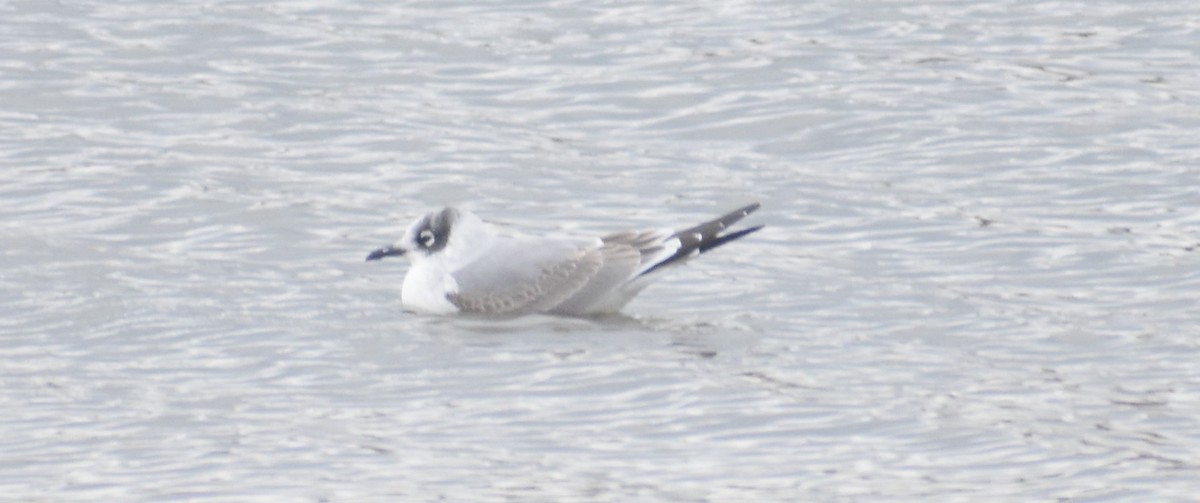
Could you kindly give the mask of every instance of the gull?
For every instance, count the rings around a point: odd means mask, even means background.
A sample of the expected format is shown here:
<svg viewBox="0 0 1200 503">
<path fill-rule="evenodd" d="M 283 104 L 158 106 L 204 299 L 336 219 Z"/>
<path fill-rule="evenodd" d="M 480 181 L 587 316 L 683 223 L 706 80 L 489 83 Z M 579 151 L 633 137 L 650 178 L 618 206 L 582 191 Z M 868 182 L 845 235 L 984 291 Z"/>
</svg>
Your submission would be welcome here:
<svg viewBox="0 0 1200 503">
<path fill-rule="evenodd" d="M 759 208 L 758 202 L 737 209 L 715 219 L 682 230 L 656 229 L 620 232 L 586 239 L 502 235 L 497 228 L 467 210 L 451 207 L 429 213 L 415 220 L 397 242 L 370 252 L 367 262 L 394 256 L 406 256 L 412 262 L 401 288 L 401 301 L 406 308 L 419 313 L 438 314 L 473 313 L 502 316 L 516 316 L 538 313 L 574 316 L 585 316 L 617 312 L 644 289 L 660 272 L 760 229 L 761 225 L 725 233 L 727 228 Z"/>
</svg>

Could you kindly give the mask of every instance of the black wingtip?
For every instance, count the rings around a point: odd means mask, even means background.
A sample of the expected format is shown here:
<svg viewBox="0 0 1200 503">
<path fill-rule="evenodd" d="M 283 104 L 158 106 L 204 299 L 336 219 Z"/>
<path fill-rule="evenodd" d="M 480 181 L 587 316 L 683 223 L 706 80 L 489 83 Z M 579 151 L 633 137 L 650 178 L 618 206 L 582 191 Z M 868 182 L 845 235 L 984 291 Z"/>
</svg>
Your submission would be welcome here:
<svg viewBox="0 0 1200 503">
<path fill-rule="evenodd" d="M 745 236 L 762 229 L 765 225 L 759 225 L 743 229 L 720 236 L 717 239 L 700 244 L 697 248 L 699 253 L 704 253 L 712 249 Z"/>
<path fill-rule="evenodd" d="M 695 232 L 699 230 L 707 229 L 712 226 L 717 226 L 718 232 L 739 221 L 760 208 L 761 204 L 756 202 L 732 211 L 712 221 L 703 223 L 685 231 L 680 231 L 679 235 L 688 232 Z"/>
<path fill-rule="evenodd" d="M 672 236 L 680 241 L 680 247 L 673 255 L 644 271 L 642 275 L 648 274 L 662 267 L 683 262 L 694 255 L 703 253 L 761 229 L 764 225 L 760 225 L 723 234 L 726 229 L 761 207 L 760 203 L 756 202 L 730 212 L 716 219 L 677 232 Z"/>
</svg>

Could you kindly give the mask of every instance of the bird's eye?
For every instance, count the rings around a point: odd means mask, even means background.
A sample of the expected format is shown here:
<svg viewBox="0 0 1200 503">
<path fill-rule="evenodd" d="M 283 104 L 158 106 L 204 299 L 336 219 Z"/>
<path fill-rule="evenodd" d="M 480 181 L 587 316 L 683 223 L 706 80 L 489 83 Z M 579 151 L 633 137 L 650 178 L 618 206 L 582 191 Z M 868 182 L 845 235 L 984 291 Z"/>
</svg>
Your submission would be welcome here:
<svg viewBox="0 0 1200 503">
<path fill-rule="evenodd" d="M 435 237 L 432 231 L 427 229 L 421 231 L 418 235 L 418 241 L 421 246 L 427 248 L 434 244 Z"/>
</svg>

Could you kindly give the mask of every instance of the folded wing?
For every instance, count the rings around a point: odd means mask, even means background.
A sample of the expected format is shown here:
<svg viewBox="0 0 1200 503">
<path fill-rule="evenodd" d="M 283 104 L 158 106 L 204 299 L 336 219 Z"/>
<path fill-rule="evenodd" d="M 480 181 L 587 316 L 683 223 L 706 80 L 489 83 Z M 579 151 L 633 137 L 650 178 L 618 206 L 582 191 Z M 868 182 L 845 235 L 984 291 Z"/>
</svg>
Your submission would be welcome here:
<svg viewBox="0 0 1200 503">
<path fill-rule="evenodd" d="M 740 208 L 713 220 L 679 231 L 661 229 L 615 233 L 589 243 L 577 243 L 518 240 L 507 242 L 490 257 L 486 257 L 452 274 L 458 285 L 458 291 L 447 295 L 447 299 L 463 312 L 503 315 L 515 315 L 543 312 L 557 314 L 578 315 L 617 311 L 649 284 L 648 275 L 663 268 L 684 263 L 691 258 L 758 230 L 761 225 L 727 233 L 726 229 L 760 207 L 757 203 Z"/>
<path fill-rule="evenodd" d="M 640 256 L 636 250 L 627 246 L 594 246 L 588 247 L 577 247 L 568 251 L 539 249 L 526 250 L 521 259 L 503 264 L 473 264 L 453 274 L 458 286 L 458 291 L 447 295 L 447 299 L 463 312 L 497 315 L 516 315 L 541 312 L 560 314 L 586 314 L 594 300 L 619 287 L 633 275 L 640 263 Z"/>
</svg>

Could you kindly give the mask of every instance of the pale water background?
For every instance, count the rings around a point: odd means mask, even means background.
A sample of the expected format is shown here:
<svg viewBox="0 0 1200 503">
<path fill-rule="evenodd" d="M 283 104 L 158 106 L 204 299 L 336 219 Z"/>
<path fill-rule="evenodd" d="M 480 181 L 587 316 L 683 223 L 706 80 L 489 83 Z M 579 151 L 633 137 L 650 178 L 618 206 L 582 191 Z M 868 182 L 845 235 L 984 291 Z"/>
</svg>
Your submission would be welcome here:
<svg viewBox="0 0 1200 503">
<path fill-rule="evenodd" d="M 1193 2 L 1077 1 L 668 2 L 70 1 L 28 0 L 0 4 L 0 501 L 1193 501 L 1200 496 L 1200 10 Z M 538 317 L 506 322 L 419 317 L 399 308 L 403 261 L 362 262 L 368 251 L 397 237 L 408 220 L 443 203 L 465 203 L 482 215 L 537 231 L 590 234 L 648 226 L 689 224 L 757 199 L 765 230 L 671 274 L 627 307 L 627 317 L 593 321 Z"/>
</svg>

